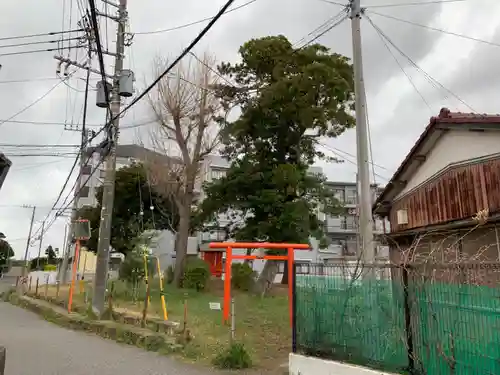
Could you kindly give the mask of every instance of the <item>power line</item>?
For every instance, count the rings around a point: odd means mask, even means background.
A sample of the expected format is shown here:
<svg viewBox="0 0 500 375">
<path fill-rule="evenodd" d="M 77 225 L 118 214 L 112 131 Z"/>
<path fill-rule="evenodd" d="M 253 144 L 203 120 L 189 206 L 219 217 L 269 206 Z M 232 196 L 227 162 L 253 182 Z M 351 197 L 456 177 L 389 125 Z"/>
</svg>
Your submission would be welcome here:
<svg viewBox="0 0 500 375">
<path fill-rule="evenodd" d="M 60 157 L 71 158 L 78 154 L 76 153 L 40 153 L 34 154 L 36 153 L 16 154 L 5 153 L 3 154 L 9 157 Z"/>
<path fill-rule="evenodd" d="M 31 82 L 44 81 L 55 80 L 59 80 L 59 77 L 41 77 L 39 78 L 24 79 L 12 80 L 4 80 L 0 81 L 0 84 L 4 84 L 21 83 Z"/>
<path fill-rule="evenodd" d="M 396 57 L 395 55 L 382 35 L 374 24 L 370 17 L 369 17 L 365 15 L 369 22 L 375 30 L 386 48 L 400 69 L 409 81 L 412 86 L 425 104 L 429 109 L 432 113 L 432 109 L 430 105 L 416 85 L 409 74 L 406 72 L 402 65 Z"/>
<path fill-rule="evenodd" d="M 347 12 L 345 9 L 340 12 L 334 17 L 338 20 L 331 25 L 306 43 L 299 48 L 303 48 L 311 44 L 330 31 L 341 24 L 348 18 Z M 344 13 L 346 14 L 343 17 L 340 16 Z M 337 18 L 341 17 L 340 19 Z"/>
<path fill-rule="evenodd" d="M 209 65 L 199 58 L 198 59 L 197 55 L 193 52 L 192 51 L 188 53 L 191 54 L 197 61 L 208 69 L 219 77 L 225 81 L 230 85 L 233 86 L 233 82 L 232 84 L 229 80 L 214 69 L 211 67 Z M 182 77 L 178 77 L 179 79 L 183 79 L 184 80 Z M 187 83 L 192 83 L 194 86 L 194 83 L 190 82 Z"/>
<path fill-rule="evenodd" d="M 4 45 L 0 45 L 0 48 L 9 48 L 27 46 L 32 45 L 49 44 L 61 42 L 58 40 L 49 40 L 45 41 L 39 41 L 20 43 Z M 65 39 L 66 41 L 77 40 L 81 40 L 81 38 L 79 37 L 75 37 L 71 38 Z"/>
<path fill-rule="evenodd" d="M 60 51 L 61 49 L 65 49 L 82 48 L 87 46 L 67 46 L 69 47 L 59 48 L 55 48 L 43 49 L 35 50 L 23 51 L 7 53 L 0 54 L 0 57 L 28 54 L 44 52 L 49 52 Z"/>
<path fill-rule="evenodd" d="M 332 17 L 331 17 L 313 30 L 306 35 L 301 38 L 301 39 L 297 41 L 292 45 L 297 45 L 303 43 L 301 42 L 305 42 L 306 38 L 321 30 L 321 29 L 325 27 L 332 22 L 333 22 L 338 19 L 338 17 L 346 10 L 343 10 L 336 15 Z"/>
<path fill-rule="evenodd" d="M 69 124 L 66 122 L 40 121 L 18 120 L 0 120 L 0 124 L 5 123 L 24 124 L 39 125 L 43 125 L 64 126 Z M 122 126 L 121 129 L 132 128 L 138 127 L 150 124 L 157 121 L 153 119 L 149 119 L 147 120 L 143 120 L 139 122 L 126 125 Z M 102 124 L 87 124 L 86 127 L 102 127 Z"/>
<path fill-rule="evenodd" d="M 90 15 L 92 23 L 92 27 L 94 34 L 96 47 L 98 58 L 101 76 L 103 82 L 104 94 L 105 93 L 108 116 L 111 117 L 109 89 L 107 84 L 104 59 L 102 49 L 99 32 L 99 24 L 97 20 L 97 13 L 95 4 L 95 0 L 89 0 Z"/>
<path fill-rule="evenodd" d="M 5 123 L 12 120 L 13 119 L 19 115 L 23 113 L 35 105 L 46 97 L 60 85 L 63 81 L 64 80 L 61 80 L 41 96 L 31 103 L 5 120 L 0 120 L 0 127 Z M 68 79 L 71 75 L 70 73 L 66 79 Z"/>
<path fill-rule="evenodd" d="M 399 7 L 410 6 L 431 5 L 440 4 L 453 3 L 464 2 L 469 0 L 435 0 L 433 1 L 422 1 L 418 2 L 400 3 L 385 4 L 377 5 L 372 5 L 365 7 L 368 8 L 380 8 Z"/>
<path fill-rule="evenodd" d="M 208 17 L 203 19 L 202 19 L 185 24 L 165 29 L 155 31 L 139 32 L 133 33 L 136 35 L 142 35 L 155 34 L 173 31 L 181 29 L 195 25 L 213 20 L 214 17 Z M 241 5 L 234 8 L 228 10 L 223 13 L 227 14 L 243 8 L 257 1 L 258 0 L 251 0 Z"/>
<path fill-rule="evenodd" d="M 465 35 L 445 30 L 426 25 L 421 24 L 411 21 L 403 19 L 393 16 L 369 10 L 367 12 L 383 17 L 397 21 L 433 31 L 435 31 L 454 36 L 464 39 L 473 41 L 497 47 L 500 47 L 500 44 Z"/>
<path fill-rule="evenodd" d="M 226 3 L 204 28 L 173 62 L 167 67 L 165 71 L 158 76 L 147 88 L 126 106 L 112 119 L 107 123 L 109 124 L 116 118 L 120 116 L 128 110 L 145 96 L 187 55 L 209 31 L 225 12 L 228 8 L 235 0 L 228 0 Z"/>
<path fill-rule="evenodd" d="M 8 144 L 0 143 L 0 147 L 5 147 L 26 148 L 47 148 L 68 147 L 75 148 L 73 147 L 78 147 L 81 145 L 73 144 L 62 144 L 64 145 L 56 144 Z"/>
<path fill-rule="evenodd" d="M 447 92 L 471 110 L 472 112 L 477 113 L 477 111 L 475 110 L 461 98 L 451 90 L 447 88 L 429 74 L 424 70 L 393 42 L 381 29 L 381 28 L 375 25 L 372 20 L 372 25 L 389 44 L 404 57 L 405 57 L 412 66 L 419 71 L 424 74 L 424 75 L 429 82 L 437 88 L 438 85 L 442 89 Z"/>
<path fill-rule="evenodd" d="M 317 0 L 325 3 L 327 3 L 340 6 L 345 7 L 346 5 L 347 4 L 343 4 L 335 1 L 329 0 Z"/>
<path fill-rule="evenodd" d="M 329 146 L 323 143 L 319 142 L 317 142 L 318 144 L 328 150 L 333 154 L 350 163 L 353 165 L 357 165 L 357 162 L 349 159 L 340 153 L 339 151 L 343 152 L 343 153 L 355 158 L 355 156 L 344 151 L 339 150 L 337 151 Z M 389 181 L 389 179 L 388 178 L 373 172 L 374 176 L 378 176 L 384 180 Z M 376 165 L 372 162 L 368 162 L 374 165 Z M 376 164 L 377 167 L 382 168 L 384 168 L 377 165 Z"/>
<path fill-rule="evenodd" d="M 45 33 L 34 34 L 22 35 L 18 36 L 2 37 L 1 36 L 0 41 L 9 40 L 20 39 L 36 37 L 49 36 L 69 33 L 78 32 L 84 31 L 84 29 L 79 29 L 62 31 L 58 31 Z"/>
</svg>

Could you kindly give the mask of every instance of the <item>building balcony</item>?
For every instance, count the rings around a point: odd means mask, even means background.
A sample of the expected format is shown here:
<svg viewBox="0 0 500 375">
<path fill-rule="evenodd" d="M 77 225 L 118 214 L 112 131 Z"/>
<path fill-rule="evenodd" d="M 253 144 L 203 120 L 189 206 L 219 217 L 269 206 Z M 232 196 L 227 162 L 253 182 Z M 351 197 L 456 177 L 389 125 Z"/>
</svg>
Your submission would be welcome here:
<svg viewBox="0 0 500 375">
<path fill-rule="evenodd" d="M 325 226 L 324 229 L 326 233 L 355 233 L 358 231 L 357 230 L 355 226 L 350 226 L 343 224 L 339 225 L 333 226 Z"/>
</svg>

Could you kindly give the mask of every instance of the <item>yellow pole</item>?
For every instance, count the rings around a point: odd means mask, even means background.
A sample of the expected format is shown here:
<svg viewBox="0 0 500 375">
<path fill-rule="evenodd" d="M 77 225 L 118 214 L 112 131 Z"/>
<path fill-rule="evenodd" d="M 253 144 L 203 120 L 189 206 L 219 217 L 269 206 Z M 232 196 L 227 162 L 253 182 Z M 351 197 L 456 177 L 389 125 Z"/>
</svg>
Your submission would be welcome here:
<svg viewBox="0 0 500 375">
<path fill-rule="evenodd" d="M 148 277 L 148 256 L 145 252 L 143 256 L 144 258 L 144 269 L 145 277 L 144 277 L 146 285 L 147 286 L 149 282 Z M 148 301 L 149 305 L 151 303 L 150 296 L 148 296 Z"/>
<path fill-rule="evenodd" d="M 166 307 L 166 303 L 164 294 L 163 285 L 163 275 L 161 271 L 161 269 L 159 257 L 156 257 L 157 269 L 157 270 L 159 277 L 159 281 L 161 300 L 161 304 L 163 313 L 164 321 L 168 320 L 168 316 Z"/>
</svg>

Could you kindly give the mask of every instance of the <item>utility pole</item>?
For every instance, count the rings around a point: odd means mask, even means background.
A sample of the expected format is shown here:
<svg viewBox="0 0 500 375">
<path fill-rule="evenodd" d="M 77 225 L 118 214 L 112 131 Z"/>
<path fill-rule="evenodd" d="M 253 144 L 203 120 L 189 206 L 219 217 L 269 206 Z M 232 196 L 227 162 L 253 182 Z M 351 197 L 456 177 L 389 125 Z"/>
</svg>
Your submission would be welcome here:
<svg viewBox="0 0 500 375">
<path fill-rule="evenodd" d="M 26 277 L 26 272 L 28 265 L 28 256 L 29 250 L 32 234 L 33 227 L 36 209 L 36 206 L 31 207 L 27 206 L 26 208 L 32 208 L 32 213 L 29 230 L 28 238 L 26 243 L 26 247 L 24 257 L 24 266 L 22 270 L 22 274 L 23 278 Z"/>
<path fill-rule="evenodd" d="M 366 115 L 366 102 L 363 72 L 361 31 L 360 27 L 362 12 L 360 0 L 350 0 L 350 13 L 352 34 L 355 95 L 356 121 L 357 155 L 357 161 L 359 184 L 359 229 L 360 245 L 358 256 L 362 259 L 363 263 L 372 264 L 375 259 L 373 233 L 373 224 L 371 190 L 370 184 L 369 165 L 368 130 Z"/>
<path fill-rule="evenodd" d="M 119 120 L 119 116 L 121 103 L 120 92 L 120 79 L 122 74 L 125 44 L 125 29 L 128 16 L 127 13 L 127 0 L 120 0 L 118 7 L 118 17 L 113 19 L 118 22 L 117 33 L 117 38 L 115 60 L 115 69 L 112 86 L 110 107 L 112 119 L 111 130 L 113 136 L 111 141 L 109 153 L 106 156 L 105 177 L 103 184 L 103 192 L 101 216 L 99 231 L 96 270 L 94 285 L 94 292 L 92 300 L 92 309 L 99 316 L 103 313 L 104 309 L 105 297 L 109 263 L 110 249 L 112 212 L 114 203 L 116 166 L 116 146 L 118 138 Z"/>
<path fill-rule="evenodd" d="M 40 260 L 41 252 L 43 241 L 44 232 L 45 224 L 45 219 L 42 223 L 41 229 L 41 233 L 39 239 L 39 246 L 37 260 L 37 269 L 39 269 L 40 265 Z"/>
<path fill-rule="evenodd" d="M 79 193 L 82 188 L 83 170 L 86 163 L 86 151 L 88 140 L 88 133 L 86 128 L 86 124 L 88 101 L 90 75 L 91 71 L 87 69 L 85 93 L 84 98 L 84 103 L 81 133 L 80 158 L 79 173 L 75 185 L 73 204 L 69 233 L 65 234 L 65 250 L 61 266 L 58 273 L 58 279 L 62 284 L 66 284 L 67 280 L 67 270 L 70 256 L 72 255 L 71 247 L 73 239 L 73 235 L 74 223 L 77 219 L 79 200 Z M 88 58 L 88 65 L 90 68 L 91 60 L 91 52 L 89 47 Z M 74 131 L 75 129 L 72 127 L 66 130 Z M 77 127 L 76 130 L 80 130 Z"/>
</svg>

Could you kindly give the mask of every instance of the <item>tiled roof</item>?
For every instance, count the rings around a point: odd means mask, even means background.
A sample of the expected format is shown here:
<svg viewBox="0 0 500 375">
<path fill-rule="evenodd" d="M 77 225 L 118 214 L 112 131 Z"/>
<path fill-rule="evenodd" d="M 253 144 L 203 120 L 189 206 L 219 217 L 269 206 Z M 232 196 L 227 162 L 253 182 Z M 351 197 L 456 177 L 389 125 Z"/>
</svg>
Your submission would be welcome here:
<svg viewBox="0 0 500 375">
<path fill-rule="evenodd" d="M 438 116 L 431 117 L 429 123 L 412 148 L 404 160 L 396 171 L 387 185 L 376 201 L 373 206 L 374 210 L 385 200 L 388 194 L 396 189 L 402 189 L 401 184 L 397 183 L 401 176 L 419 153 L 431 136 L 441 125 L 444 127 L 452 125 L 468 124 L 487 125 L 500 129 L 500 114 L 480 114 L 472 113 L 452 112 L 447 108 L 442 108 Z"/>
</svg>

